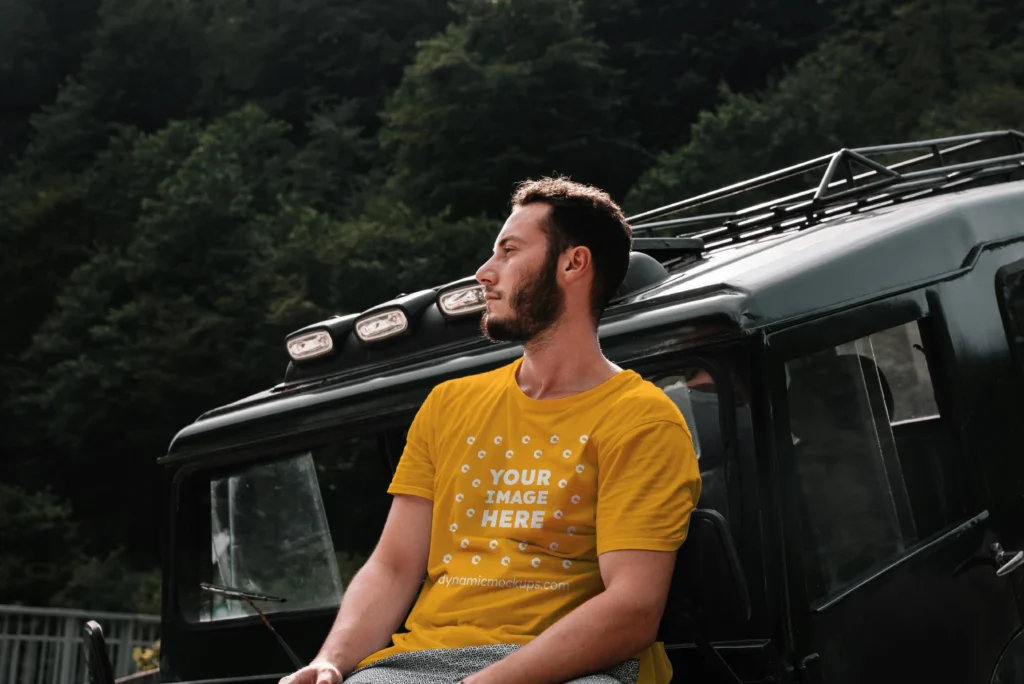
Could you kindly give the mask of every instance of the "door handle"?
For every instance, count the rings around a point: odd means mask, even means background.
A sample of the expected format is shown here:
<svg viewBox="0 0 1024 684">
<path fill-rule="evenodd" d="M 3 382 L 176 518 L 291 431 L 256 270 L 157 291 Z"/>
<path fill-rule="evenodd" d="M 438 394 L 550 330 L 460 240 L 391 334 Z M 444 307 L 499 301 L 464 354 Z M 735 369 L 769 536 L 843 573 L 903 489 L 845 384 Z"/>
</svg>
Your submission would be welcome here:
<svg viewBox="0 0 1024 684">
<path fill-rule="evenodd" d="M 996 567 L 996 574 L 999 578 L 1005 576 L 1021 567 L 1024 563 L 1024 551 L 1005 551 L 998 542 L 992 544 L 990 548 L 990 552 Z"/>
</svg>

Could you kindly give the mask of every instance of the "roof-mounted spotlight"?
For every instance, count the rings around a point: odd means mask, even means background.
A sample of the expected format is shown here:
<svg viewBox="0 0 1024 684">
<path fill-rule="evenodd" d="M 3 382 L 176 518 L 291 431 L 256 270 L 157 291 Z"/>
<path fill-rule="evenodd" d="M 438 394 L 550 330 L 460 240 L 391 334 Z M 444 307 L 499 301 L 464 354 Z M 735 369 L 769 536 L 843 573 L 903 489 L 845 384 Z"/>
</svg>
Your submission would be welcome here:
<svg viewBox="0 0 1024 684">
<path fill-rule="evenodd" d="M 335 316 L 329 319 L 301 329 L 290 334 L 286 338 L 286 348 L 290 357 L 294 362 L 301 363 L 330 356 L 342 347 L 345 339 L 351 330 L 358 313 L 342 316 Z"/>
<path fill-rule="evenodd" d="M 437 301 L 439 310 L 448 318 L 459 318 L 482 311 L 486 306 L 486 302 L 484 286 L 478 282 L 474 276 L 470 276 L 440 287 L 438 291 Z"/>
<path fill-rule="evenodd" d="M 408 333 L 414 322 L 437 297 L 435 290 L 429 289 L 400 297 L 372 308 L 359 315 L 354 324 L 357 337 L 366 344 L 396 337 Z"/>
<path fill-rule="evenodd" d="M 327 330 L 317 330 L 286 339 L 286 346 L 290 357 L 296 361 L 303 361 L 324 356 L 332 352 L 334 348 L 333 340 Z"/>
</svg>

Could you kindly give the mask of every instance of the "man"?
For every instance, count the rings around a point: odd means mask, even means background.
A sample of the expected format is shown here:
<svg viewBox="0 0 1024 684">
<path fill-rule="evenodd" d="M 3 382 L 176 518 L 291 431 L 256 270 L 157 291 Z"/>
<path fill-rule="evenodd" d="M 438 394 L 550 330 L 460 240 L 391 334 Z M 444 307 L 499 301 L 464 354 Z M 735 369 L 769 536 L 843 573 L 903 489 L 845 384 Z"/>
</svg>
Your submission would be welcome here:
<svg viewBox="0 0 1024 684">
<path fill-rule="evenodd" d="M 672 669 L 656 637 L 679 548 L 702 487 L 690 433 L 679 410 L 657 387 L 604 358 L 597 337 L 597 320 L 626 275 L 632 235 L 619 207 L 602 191 L 560 178 L 521 183 L 489 260 L 476 272 L 488 298 L 481 328 L 489 339 L 523 342 L 524 357 L 498 370 L 443 383 L 434 388 L 416 416 L 389 491 L 395 498 L 378 547 L 347 589 L 336 620 L 317 658 L 308 666 L 281 680 L 281 684 L 337 684 L 344 675 L 354 684 L 484 684 L 602 682 L 665 684 Z M 414 600 L 404 633 L 396 633 Z"/>
</svg>

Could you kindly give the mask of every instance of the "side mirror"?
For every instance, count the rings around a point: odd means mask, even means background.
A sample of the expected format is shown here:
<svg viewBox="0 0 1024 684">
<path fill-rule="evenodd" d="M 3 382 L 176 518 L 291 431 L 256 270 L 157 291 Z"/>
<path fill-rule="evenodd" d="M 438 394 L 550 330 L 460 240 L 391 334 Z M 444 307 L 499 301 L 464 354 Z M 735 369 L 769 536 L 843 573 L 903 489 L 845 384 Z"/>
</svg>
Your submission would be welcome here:
<svg viewBox="0 0 1024 684">
<path fill-rule="evenodd" d="M 112 665 L 109 659 L 102 627 L 95 621 L 90 620 L 85 625 L 83 631 L 84 651 L 87 669 L 87 684 L 115 684 Z"/>
</svg>

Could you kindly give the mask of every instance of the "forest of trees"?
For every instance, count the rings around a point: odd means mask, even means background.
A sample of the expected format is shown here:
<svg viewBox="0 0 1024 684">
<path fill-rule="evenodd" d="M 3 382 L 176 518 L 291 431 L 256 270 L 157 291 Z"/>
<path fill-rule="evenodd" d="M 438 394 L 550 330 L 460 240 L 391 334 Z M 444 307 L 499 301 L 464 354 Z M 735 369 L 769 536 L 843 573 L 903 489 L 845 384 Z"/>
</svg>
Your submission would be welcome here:
<svg viewBox="0 0 1024 684">
<path fill-rule="evenodd" d="M 1024 127 L 1024 4 L 1016 0 L 157 0 L 4 0 L 0 13 L 0 387 L 0 602 L 155 612 L 159 597 L 159 496 L 156 463 L 174 434 L 200 413 L 282 380 L 285 333 L 334 313 L 357 312 L 393 295 L 471 274 L 489 249 L 517 179 L 557 173 L 601 185 L 633 213 L 846 146 L 902 141 L 935 135 Z"/>
</svg>

